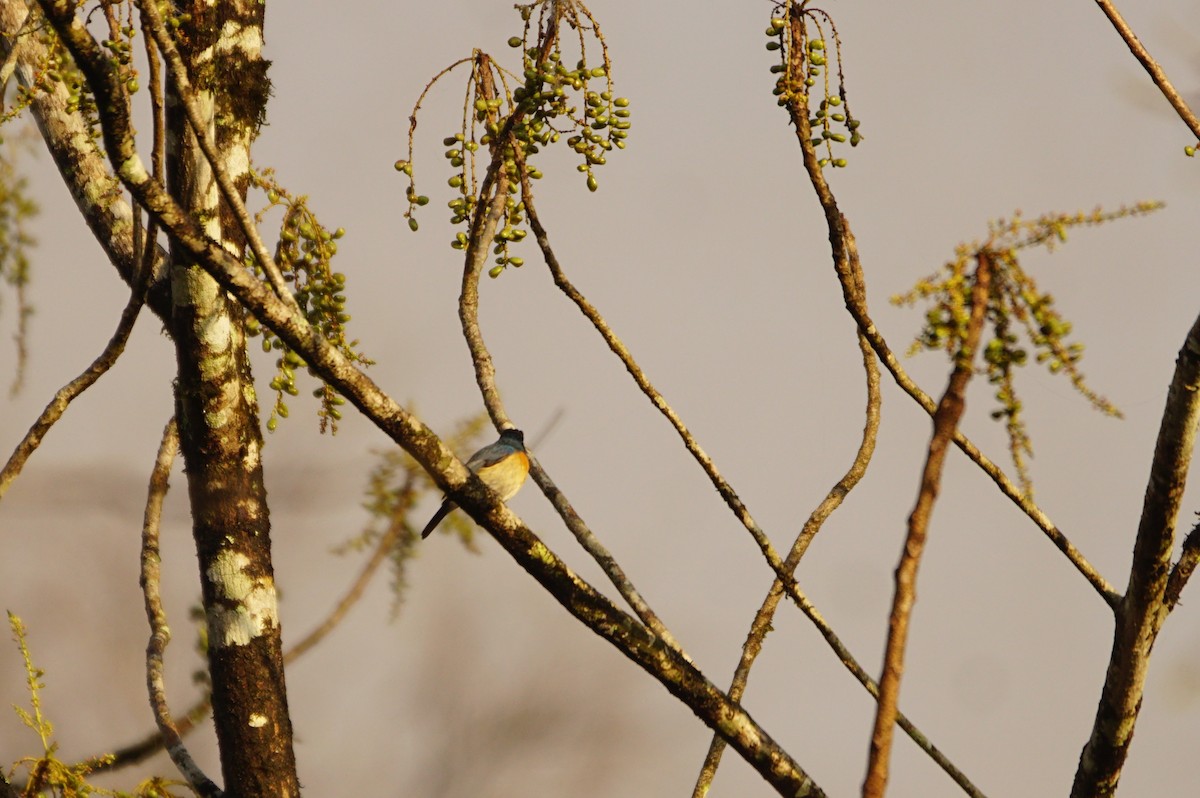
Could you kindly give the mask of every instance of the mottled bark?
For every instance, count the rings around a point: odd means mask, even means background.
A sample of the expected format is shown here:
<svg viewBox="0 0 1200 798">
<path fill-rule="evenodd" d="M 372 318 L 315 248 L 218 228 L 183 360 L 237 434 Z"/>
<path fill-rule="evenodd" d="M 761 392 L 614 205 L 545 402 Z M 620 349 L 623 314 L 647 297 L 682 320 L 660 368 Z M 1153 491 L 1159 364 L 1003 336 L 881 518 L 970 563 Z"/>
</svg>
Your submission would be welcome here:
<svg viewBox="0 0 1200 798">
<path fill-rule="evenodd" d="M 1200 319 L 1195 320 L 1178 355 L 1159 432 L 1136 539 L 1128 587 L 1116 611 L 1114 638 L 1105 680 L 1090 738 L 1083 750 L 1072 787 L 1071 798 L 1094 798 L 1114 795 L 1128 754 L 1141 706 L 1152 647 L 1170 608 L 1167 592 L 1177 523 L 1200 420 Z"/>
<path fill-rule="evenodd" d="M 98 141 L 93 138 L 82 115 L 77 111 L 68 110 L 69 91 L 63 83 L 54 83 L 45 91 L 37 92 L 30 109 L 49 153 L 90 230 L 122 278 L 132 286 L 138 269 L 134 232 L 134 213 Z M 38 9 L 22 0 L 3 0 L 0 6 L 0 59 L 7 59 L 13 46 L 18 47 L 14 73 L 19 82 L 27 88 L 33 86 L 39 63 L 44 63 L 49 53 L 45 43 L 36 35 L 15 36 L 31 10 L 40 17 Z M 159 250 L 154 261 L 155 276 L 148 281 L 147 306 L 165 322 L 170 315 L 169 298 L 165 277 L 165 252 Z"/>
<path fill-rule="evenodd" d="M 298 796 L 290 717 L 288 713 L 270 543 L 270 525 L 260 456 L 262 441 L 241 308 L 175 239 L 171 247 L 171 329 L 177 353 L 176 401 L 208 627 L 208 656 L 213 689 L 214 718 L 227 796 Z M 191 15 L 190 22 L 176 29 L 176 41 L 195 93 L 187 98 L 168 88 L 168 187 L 181 206 L 232 254 L 240 259 L 245 241 L 220 197 L 212 169 L 198 145 L 181 105 L 191 101 L 199 110 L 226 170 L 244 197 L 251 142 L 257 133 L 265 100 L 265 63 L 261 58 L 263 4 L 254 0 L 229 1 L 213 5 L 188 1 L 176 9 Z"/>
</svg>

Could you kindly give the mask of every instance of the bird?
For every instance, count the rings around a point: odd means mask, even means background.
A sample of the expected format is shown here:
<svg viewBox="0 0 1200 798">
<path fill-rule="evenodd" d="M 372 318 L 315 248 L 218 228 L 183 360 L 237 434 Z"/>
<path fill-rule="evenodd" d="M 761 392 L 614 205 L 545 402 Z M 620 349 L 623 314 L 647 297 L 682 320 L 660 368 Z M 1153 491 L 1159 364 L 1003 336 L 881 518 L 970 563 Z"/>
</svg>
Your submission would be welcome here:
<svg viewBox="0 0 1200 798">
<path fill-rule="evenodd" d="M 505 502 L 514 496 L 522 486 L 530 470 L 530 461 L 524 445 L 524 432 L 515 428 L 502 429 L 499 439 L 475 452 L 466 462 L 466 466 L 480 478 L 482 482 L 498 495 Z M 421 532 L 421 539 L 427 538 L 444 518 L 458 506 L 450 497 L 446 497 L 441 506 Z"/>
</svg>

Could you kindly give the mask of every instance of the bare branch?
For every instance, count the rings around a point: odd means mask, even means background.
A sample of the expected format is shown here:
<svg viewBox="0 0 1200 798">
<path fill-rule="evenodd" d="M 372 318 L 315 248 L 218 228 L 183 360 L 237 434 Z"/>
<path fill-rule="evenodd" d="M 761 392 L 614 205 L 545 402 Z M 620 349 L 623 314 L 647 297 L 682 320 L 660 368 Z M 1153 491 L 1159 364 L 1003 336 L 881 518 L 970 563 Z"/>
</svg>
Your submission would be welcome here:
<svg viewBox="0 0 1200 798">
<path fill-rule="evenodd" d="M 825 215 L 836 273 L 842 289 L 845 306 L 897 384 L 931 416 L 935 413 L 936 404 L 907 374 L 873 321 L 867 307 L 864 276 L 855 240 L 848 221 L 842 214 L 825 176 L 814 146 L 806 96 L 797 94 L 787 105 L 802 152 L 804 166 Z M 991 478 L 1004 495 L 1020 508 L 1064 555 L 1110 607 L 1116 608 L 1120 595 L 1035 503 L 960 431 L 955 429 L 954 442 L 964 454 Z M 794 11 L 793 24 L 802 25 L 800 17 Z M 801 58 L 803 53 L 793 53 L 791 57 Z M 792 41 L 802 41 L 798 32 Z"/>
<path fill-rule="evenodd" d="M 1173 550 L 1175 529 L 1192 458 L 1200 415 L 1200 317 L 1193 324 L 1178 355 L 1161 422 L 1134 547 L 1128 587 L 1116 613 L 1116 626 L 1106 677 L 1089 741 L 1084 747 L 1071 792 L 1072 798 L 1114 795 L 1127 756 L 1142 701 L 1150 654 L 1159 630 L 1171 607 L 1167 595 L 1171 575 L 1170 560 Z M 1178 569 L 1195 563 L 1194 553 L 1177 565 L 1176 589 L 1180 591 L 1187 576 Z M 1197 545 L 1194 534 L 1188 536 L 1193 552 Z"/>
<path fill-rule="evenodd" d="M 1160 91 L 1198 140 L 1200 140 L 1200 121 L 1192 111 L 1184 99 L 1173 86 L 1165 72 L 1154 58 L 1148 52 L 1134 33 L 1111 0 L 1096 0 L 1097 4 L 1108 18 L 1133 55 L 1142 65 Z"/>
<path fill-rule="evenodd" d="M 493 143 L 493 155 L 480 190 L 464 260 L 464 273 L 459 304 L 459 315 L 476 374 L 477 383 L 489 414 L 498 428 L 511 425 L 495 384 L 495 368 L 478 323 L 479 283 L 489 249 L 489 243 L 505 212 L 509 192 L 510 178 L 503 167 L 503 137 Z M 531 458 L 531 476 L 584 549 L 597 563 L 641 621 L 669 647 L 690 662 L 691 658 L 634 586 L 616 560 L 585 523 L 536 458 Z M 549 259 L 554 258 L 544 231 L 536 220 L 531 187 L 519 148 L 514 146 L 526 209 L 542 249 Z M 480 55 L 479 88 L 483 97 L 491 98 L 495 92 L 486 58 Z M 504 125 L 509 131 L 519 117 L 515 112 Z"/>
<path fill-rule="evenodd" d="M 813 538 L 831 514 L 836 510 L 865 474 L 875 448 L 880 421 L 881 399 L 879 370 L 875 356 L 864 336 L 860 332 L 858 337 L 867 384 L 866 420 L 859 448 L 850 467 L 811 514 L 796 539 L 783 565 L 789 575 L 794 573 Z M 728 694 L 732 700 L 740 701 L 744 695 L 751 669 L 764 644 L 779 603 L 784 594 L 784 582 L 776 577 L 752 622 Z M 703 798 L 707 794 L 720 763 L 725 746 L 724 740 L 714 735 L 694 787 L 693 798 Z"/>
<path fill-rule="evenodd" d="M 867 772 L 862 791 L 864 798 L 883 798 L 886 791 L 892 742 L 910 618 L 916 599 L 916 578 L 928 531 L 928 527 L 940 488 L 941 476 L 948 448 L 966 405 L 966 388 L 973 374 L 973 364 L 985 320 L 993 265 L 990 253 L 984 250 L 978 253 L 967 331 L 953 371 L 933 418 L 933 431 L 922 476 L 918 499 L 909 519 L 907 536 L 900 561 L 895 573 L 895 590 L 889 622 L 889 628 Z"/>
<path fill-rule="evenodd" d="M 116 329 L 102 353 L 77 377 L 62 387 L 55 395 L 15 449 L 0 473 L 0 501 L 20 473 L 28 459 L 38 447 L 44 437 L 65 412 L 72 401 L 92 385 L 112 367 L 123 352 L 143 304 L 145 286 L 143 278 L 138 278 L 135 283 L 129 299 L 123 310 Z"/>
<path fill-rule="evenodd" d="M 172 721 L 166 696 L 163 655 L 170 639 L 170 633 L 160 594 L 160 557 L 158 541 L 163 502 L 169 487 L 169 474 L 178 451 L 179 440 L 175 421 L 173 417 L 165 427 L 150 480 L 142 534 L 140 583 L 143 591 L 146 613 L 152 631 L 146 653 L 147 683 L 152 710 L 167 751 L 180 772 L 195 791 L 206 798 L 219 798 L 223 793 L 204 773 L 191 756 Z"/>
</svg>

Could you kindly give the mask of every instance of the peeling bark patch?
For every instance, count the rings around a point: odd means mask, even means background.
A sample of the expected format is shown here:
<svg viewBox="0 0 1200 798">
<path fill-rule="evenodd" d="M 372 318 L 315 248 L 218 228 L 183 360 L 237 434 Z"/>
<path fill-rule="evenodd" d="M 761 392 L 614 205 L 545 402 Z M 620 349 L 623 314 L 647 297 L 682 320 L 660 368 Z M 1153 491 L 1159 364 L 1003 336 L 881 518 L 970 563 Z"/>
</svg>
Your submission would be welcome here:
<svg viewBox="0 0 1200 798">
<path fill-rule="evenodd" d="M 235 551 L 222 551 L 205 573 L 220 599 L 208 608 L 209 645 L 220 647 L 247 645 L 271 628 L 278 626 L 277 598 L 272 579 L 268 577 L 251 577 L 245 572 L 251 561 L 245 554 Z"/>
</svg>

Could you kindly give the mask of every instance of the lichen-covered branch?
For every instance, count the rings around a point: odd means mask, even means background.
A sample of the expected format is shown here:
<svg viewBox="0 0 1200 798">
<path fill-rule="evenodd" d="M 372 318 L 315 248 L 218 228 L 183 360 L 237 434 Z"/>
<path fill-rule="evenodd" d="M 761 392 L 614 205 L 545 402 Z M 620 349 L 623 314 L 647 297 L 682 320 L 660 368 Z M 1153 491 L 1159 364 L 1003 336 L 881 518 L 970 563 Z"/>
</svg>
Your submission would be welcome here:
<svg viewBox="0 0 1200 798">
<path fill-rule="evenodd" d="M 173 417 L 165 428 L 150 479 L 142 532 L 140 582 L 151 632 L 146 654 L 147 684 L 151 707 L 165 747 L 172 760 L 193 790 L 206 798 L 218 798 L 222 793 L 197 764 L 184 744 L 171 717 L 167 699 L 164 672 L 164 653 L 170 639 L 170 631 L 161 598 L 159 534 L 163 503 L 169 488 L 169 474 L 177 453 L 179 441 L 175 421 Z"/>
<path fill-rule="evenodd" d="M 1168 592 L 1176 525 L 1192 459 L 1200 414 L 1200 317 L 1190 329 L 1178 355 L 1155 448 L 1135 543 L 1127 590 L 1116 611 L 1113 645 L 1091 735 L 1083 750 L 1071 791 L 1072 798 L 1114 795 L 1132 739 L 1143 696 L 1150 655 L 1159 630 L 1170 610 Z M 1176 594 L 1182 587 L 1177 581 Z"/>
<path fill-rule="evenodd" d="M 61 83 L 53 83 L 36 90 L 30 108 L 47 149 L 93 236 L 125 282 L 132 285 L 138 272 L 138 251 L 134 239 L 134 214 L 132 206 L 122 196 L 120 183 L 111 170 L 103 152 L 80 112 L 70 109 L 69 89 Z M 38 65 L 49 63 L 51 54 L 45 43 L 34 33 L 39 26 L 35 25 L 18 37 L 17 33 L 29 13 L 40 16 L 40 12 L 22 0 L 6 0 L 0 4 L 0 56 L 7 57 L 16 52 L 16 76 L 27 89 L 37 86 Z M 166 252 L 156 245 L 153 271 L 149 280 L 146 303 L 154 313 L 164 320 L 170 316 L 169 291 L 165 278 Z"/>
</svg>

